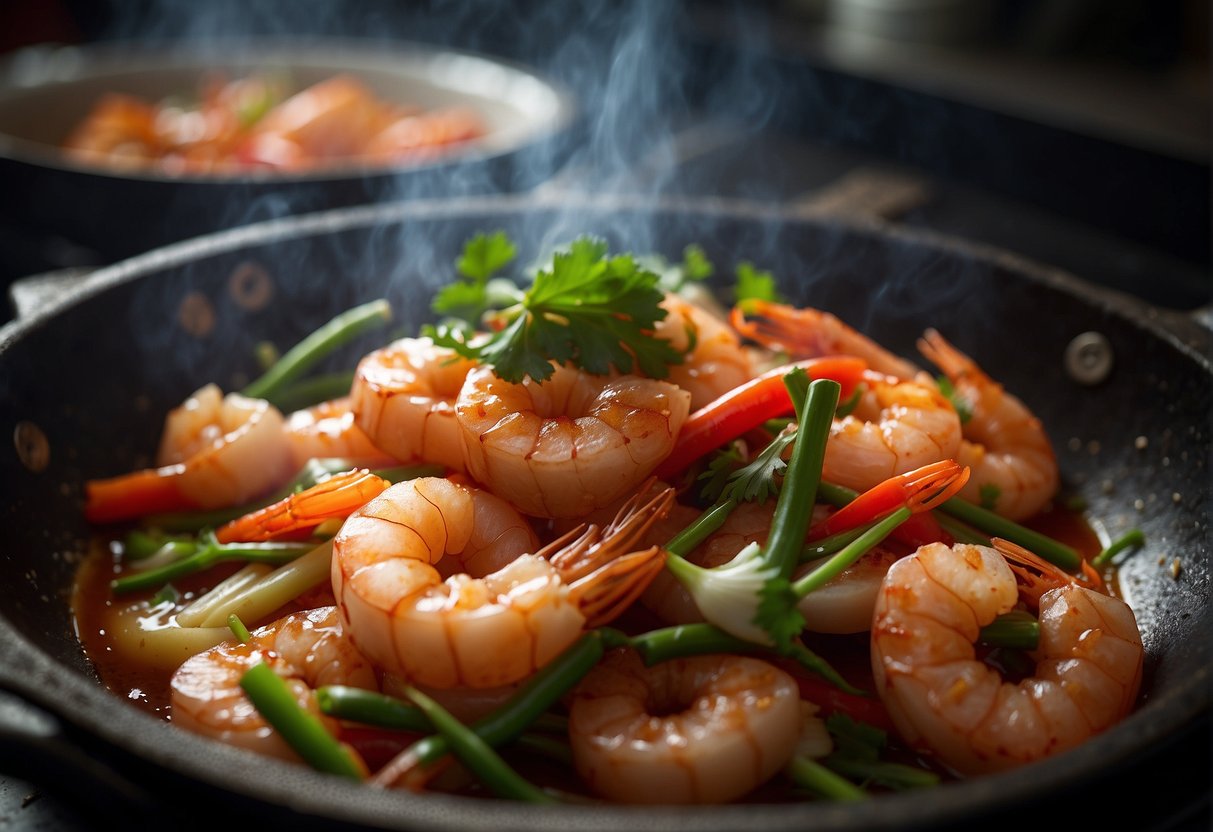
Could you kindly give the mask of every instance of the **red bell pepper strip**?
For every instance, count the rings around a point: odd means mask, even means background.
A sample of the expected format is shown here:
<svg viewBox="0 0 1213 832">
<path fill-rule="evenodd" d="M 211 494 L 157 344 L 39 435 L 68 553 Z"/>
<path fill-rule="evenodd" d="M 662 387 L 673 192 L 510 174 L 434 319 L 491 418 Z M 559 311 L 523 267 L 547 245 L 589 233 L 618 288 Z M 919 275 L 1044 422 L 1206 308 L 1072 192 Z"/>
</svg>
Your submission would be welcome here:
<svg viewBox="0 0 1213 832">
<path fill-rule="evenodd" d="M 782 378 L 794 368 L 803 368 L 812 379 L 831 379 L 842 384 L 841 398 L 847 399 L 862 378 L 867 365 L 862 359 L 846 356 L 802 360 L 776 368 L 728 392 L 691 414 L 684 424 L 672 451 L 654 472 L 659 479 L 668 480 L 680 473 L 698 459 L 771 419 L 791 414 L 794 409 Z"/>
<path fill-rule="evenodd" d="M 86 485 L 85 518 L 92 523 L 107 523 L 131 519 L 147 514 L 198 509 L 198 505 L 181 493 L 176 481 L 184 470 L 182 463 L 153 469 L 146 469 L 115 477 L 88 481 Z"/>
</svg>

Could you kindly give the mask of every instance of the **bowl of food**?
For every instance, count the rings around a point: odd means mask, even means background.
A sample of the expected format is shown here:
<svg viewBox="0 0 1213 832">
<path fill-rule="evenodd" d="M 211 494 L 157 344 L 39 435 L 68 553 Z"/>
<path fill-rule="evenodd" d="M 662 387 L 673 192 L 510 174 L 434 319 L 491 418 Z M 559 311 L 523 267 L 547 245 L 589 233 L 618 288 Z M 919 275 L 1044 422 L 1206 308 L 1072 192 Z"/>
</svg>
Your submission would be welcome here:
<svg viewBox="0 0 1213 832">
<path fill-rule="evenodd" d="M 422 202 L 349 209 L 246 227 L 170 247 L 96 273 L 81 289 L 0 330 L 5 415 L 14 439 L 3 469 L 9 515 L 0 681 L 54 728 L 27 732 L 23 761 L 51 737 L 104 763 L 105 794 L 154 815 L 183 798 L 219 817 L 274 819 L 309 827 L 556 829 L 876 829 L 986 822 L 1011 807 L 1077 805 L 1085 791 L 1207 723 L 1209 702 L 1208 423 L 1211 387 L 1206 329 L 1005 254 L 874 222 L 808 217 L 754 202 L 602 199 L 566 204 L 531 196 Z M 1163 418 L 1143 404 L 1182 388 Z M 330 411 L 304 408 L 349 394 Z"/>
<path fill-rule="evenodd" d="M 109 45 L 28 49 L 9 56 L 0 72 L 0 179 L 8 192 L 24 194 L 3 209 L 11 223 L 37 233 L 57 236 L 94 254 L 94 263 L 110 262 L 174 240 L 273 216 L 382 199 L 523 189 L 544 180 L 558 164 L 575 113 L 570 95 L 530 69 L 482 55 L 405 43 L 288 39 L 217 44 Z"/>
</svg>

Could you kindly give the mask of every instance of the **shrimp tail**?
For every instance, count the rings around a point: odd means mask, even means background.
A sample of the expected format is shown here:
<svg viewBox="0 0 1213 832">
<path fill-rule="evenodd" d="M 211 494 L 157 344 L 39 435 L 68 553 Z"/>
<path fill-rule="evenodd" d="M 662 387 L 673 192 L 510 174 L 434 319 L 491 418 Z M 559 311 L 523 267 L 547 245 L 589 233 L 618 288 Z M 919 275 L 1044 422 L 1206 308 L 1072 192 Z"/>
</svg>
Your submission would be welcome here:
<svg viewBox="0 0 1213 832">
<path fill-rule="evenodd" d="M 1040 596 L 1049 590 L 1070 584 L 1076 584 L 1095 591 L 1106 593 L 1104 582 L 1097 571 L 1088 562 L 1083 561 L 1083 579 L 1077 579 L 1024 547 L 1005 539 L 996 537 L 992 539 L 993 548 L 1001 554 L 1009 567 L 1016 574 L 1021 596 L 1035 604 L 1039 603 Z"/>
<path fill-rule="evenodd" d="M 1001 389 L 1001 385 L 986 377 L 974 361 L 944 338 L 936 329 L 928 328 L 917 342 L 918 349 L 929 361 L 937 367 L 950 379 L 955 381 L 959 378 L 968 376 L 978 378 Z"/>
<path fill-rule="evenodd" d="M 216 537 L 221 543 L 236 541 L 260 541 L 272 539 L 303 529 L 313 528 L 328 519 L 345 518 L 385 490 L 391 484 L 363 468 L 325 477 L 311 487 L 229 522 L 217 530 Z"/>
<path fill-rule="evenodd" d="M 664 568 L 667 552 L 657 545 L 647 549 L 614 558 L 587 575 L 574 581 L 569 587 L 569 598 L 585 617 L 587 628 L 603 626 L 618 616 L 640 596 L 650 583 Z"/>
<path fill-rule="evenodd" d="M 546 557 L 559 572 L 563 581 L 571 584 L 619 557 L 620 553 L 634 551 L 653 524 L 667 515 L 674 501 L 675 489 L 667 487 L 642 505 L 642 501 L 651 488 L 652 479 L 620 508 L 613 520 L 603 530 L 595 525 L 578 527 L 537 553 Z"/>
</svg>

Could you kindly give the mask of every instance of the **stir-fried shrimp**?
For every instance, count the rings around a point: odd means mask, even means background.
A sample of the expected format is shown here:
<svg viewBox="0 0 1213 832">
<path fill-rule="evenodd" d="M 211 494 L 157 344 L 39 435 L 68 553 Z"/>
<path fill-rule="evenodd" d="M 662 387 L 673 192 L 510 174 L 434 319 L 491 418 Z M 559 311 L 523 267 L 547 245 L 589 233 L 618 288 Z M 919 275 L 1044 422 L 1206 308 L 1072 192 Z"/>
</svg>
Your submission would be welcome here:
<svg viewBox="0 0 1213 832">
<path fill-rule="evenodd" d="M 711 313 L 675 294 L 667 294 L 661 305 L 669 314 L 657 324 L 655 335 L 668 341 L 676 350 L 684 354 L 684 361 L 669 368 L 669 381 L 690 392 L 692 409 L 697 409 L 752 378 L 754 374 L 749 354 L 743 349 L 737 336 L 726 324 Z"/>
<path fill-rule="evenodd" d="M 862 491 L 899 474 L 905 473 L 930 463 L 955 457 L 961 444 L 961 423 L 951 403 L 933 385 L 914 381 L 900 381 L 893 377 L 867 370 L 863 377 L 864 392 L 854 410 L 844 418 L 835 420 L 826 449 L 822 475 L 825 480 Z"/>
<path fill-rule="evenodd" d="M 640 509 L 632 502 L 605 531 L 592 526 L 571 543 L 568 536 L 534 555 L 536 540 L 527 522 L 505 502 L 483 491 L 443 479 L 427 478 L 395 484 L 349 518 L 335 538 L 331 580 L 349 637 L 379 666 L 410 681 L 436 687 L 494 687 L 525 678 L 564 650 L 588 627 L 609 619 L 635 598 L 664 562 L 664 553 L 657 547 L 637 552 L 633 550 L 653 520 L 666 510 L 673 495 L 669 491 Z M 450 575 L 444 583 L 440 568 Z"/>
<path fill-rule="evenodd" d="M 745 337 L 773 350 L 784 352 L 794 358 L 807 358 L 831 355 L 850 355 L 862 358 L 872 370 L 902 379 L 914 379 L 920 371 L 913 364 L 899 357 L 829 313 L 809 307 L 798 308 L 762 300 L 747 300 L 744 305 L 735 307 L 731 314 L 731 321 L 735 329 Z"/>
<path fill-rule="evenodd" d="M 986 375 L 974 361 L 959 351 L 934 330 L 928 330 L 918 346 L 926 358 L 940 368 L 952 383 L 956 396 L 970 406 L 971 415 L 964 424 L 964 439 L 957 461 L 973 470 L 970 480 L 960 496 L 968 501 L 985 505 L 1000 514 L 1015 520 L 1029 517 L 1042 509 L 1055 495 L 1059 482 L 1059 472 L 1052 446 L 1039 419 L 1016 397 Z"/>
<path fill-rule="evenodd" d="M 576 770 L 594 791 L 616 801 L 641 804 L 701 804 L 725 802 L 743 796 L 772 777 L 788 762 L 799 740 L 802 723 L 798 685 L 787 673 L 765 662 L 749 657 L 714 655 L 677 659 L 646 668 L 636 653 L 623 649 L 611 652 L 575 689 L 570 702 L 569 735 Z"/>
<path fill-rule="evenodd" d="M 401 461 L 420 461 L 440 464 L 460 473 L 465 469 L 463 442 L 455 414 L 455 400 L 475 363 L 447 349 L 438 347 L 428 338 L 404 338 L 365 356 L 358 365 L 351 391 L 351 406 L 359 426 L 375 446 Z"/>
<path fill-rule="evenodd" d="M 1085 586 L 1031 554 L 1005 541 L 995 541 L 998 549 L 964 544 L 926 546 L 891 567 L 878 600 L 871 638 L 872 662 L 878 690 L 903 738 L 914 746 L 925 746 L 958 771 L 969 774 L 1001 770 L 1067 750 L 1125 717 L 1135 700 L 1141 677 L 1143 648 L 1133 613 L 1125 602 Z M 1012 609 L 1020 599 L 1038 605 L 1041 631 L 1035 675 L 1016 684 L 1003 680 L 999 672 L 976 658 L 975 644 L 980 628 Z M 1017 574 L 1026 586 L 1017 586 Z"/>
<path fill-rule="evenodd" d="M 348 396 L 291 413 L 286 421 L 285 429 L 294 467 L 299 468 L 310 459 L 340 457 L 350 459 L 353 463 L 371 467 L 391 464 L 395 458 L 376 447 L 355 420 Z"/>
<path fill-rule="evenodd" d="M 489 490 L 505 498 L 531 516 L 577 518 L 635 491 L 671 449 L 688 413 L 690 394 L 670 383 L 628 375 L 613 378 L 586 374 L 567 367 L 557 367 L 551 378 L 539 385 L 529 378 L 518 384 L 503 381 L 487 366 L 470 371 L 454 408 L 463 434 L 469 473 Z"/>
<path fill-rule="evenodd" d="M 268 402 L 235 394 L 224 396 L 216 386 L 208 383 L 167 416 L 158 454 L 157 467 L 109 479 L 92 481 L 87 484 L 86 516 L 92 522 L 107 522 L 135 517 L 154 512 L 237 505 L 279 486 L 292 472 L 291 455 L 285 439 L 282 414 Z"/>
<path fill-rule="evenodd" d="M 269 725 L 246 696 L 239 683 L 244 673 L 257 662 L 267 662 L 286 682 L 299 705 L 322 720 L 331 733 L 335 733 L 333 720 L 320 714 L 312 690 L 323 685 L 337 684 L 377 690 L 376 670 L 344 635 L 334 606 L 290 614 L 252 632 L 248 643 L 224 642 L 190 658 L 176 671 L 171 680 L 171 709 L 173 724 L 222 742 L 280 758 L 298 760 L 298 756 L 276 730 Z"/>
</svg>

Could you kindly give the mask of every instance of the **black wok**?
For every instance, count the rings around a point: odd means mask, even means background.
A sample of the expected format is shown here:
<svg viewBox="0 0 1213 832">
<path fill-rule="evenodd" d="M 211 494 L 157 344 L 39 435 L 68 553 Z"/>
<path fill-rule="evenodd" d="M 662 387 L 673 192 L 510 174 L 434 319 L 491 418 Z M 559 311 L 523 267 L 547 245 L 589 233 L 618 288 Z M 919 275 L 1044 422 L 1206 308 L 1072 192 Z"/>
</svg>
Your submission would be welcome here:
<svg viewBox="0 0 1213 832">
<path fill-rule="evenodd" d="M 1206 729 L 1210 695 L 1209 445 L 1211 385 L 1207 330 L 1010 255 L 875 223 L 798 217 L 768 206 L 700 200 L 647 206 L 622 200 L 562 206 L 532 197 L 410 203 L 339 211 L 249 226 L 166 248 L 98 272 L 80 291 L 0 330 L 0 407 L 5 435 L 17 438 L 1 455 L 6 518 L 0 569 L 8 586 L 0 603 L 0 685 L 38 713 L 8 723 L 0 742 L 0 758 L 11 773 L 53 783 L 44 773 L 70 763 L 77 795 L 91 782 L 124 811 L 158 811 L 141 800 L 150 791 L 201 818 L 219 811 L 244 820 L 267 818 L 315 828 L 343 824 L 421 829 L 564 830 L 869 829 L 933 825 L 997 825 L 999 815 L 1032 824 L 1045 800 L 1054 822 L 1066 804 L 1091 821 L 1100 784 L 1143 760 L 1157 766 L 1168 745 Z M 809 804 L 692 809 L 538 808 L 490 801 L 377 792 L 211 743 L 138 712 L 99 686 L 73 635 L 67 592 L 88 530 L 79 513 L 83 479 L 126 471 L 149 460 L 164 412 L 205 380 L 236 388 L 255 370 L 252 346 L 263 338 L 290 345 L 337 310 L 383 294 L 391 298 L 406 330 L 416 327 L 463 241 L 475 231 L 505 228 L 522 242 L 523 257 L 580 232 L 596 232 L 632 249 L 678 256 L 685 244 L 698 241 L 719 265 L 750 258 L 775 271 L 790 297 L 836 311 L 907 355 L 924 325 L 935 325 L 1005 382 L 1041 416 L 1056 445 L 1067 491 L 1080 496 L 1113 537 L 1132 525 L 1144 529 L 1148 542 L 1121 570 L 1121 584 L 1138 617 L 1147 651 L 1141 707 L 1124 722 L 1072 752 L 1009 773 L 947 785 L 927 793 L 890 795 L 856 805 Z M 1115 361 L 1104 381 L 1083 385 L 1066 374 L 1063 357 L 1074 336 L 1092 330 L 1105 336 Z M 229 295 L 229 276 L 253 264 L 274 278 L 274 298 L 264 308 L 246 309 Z M 215 328 L 197 336 L 178 323 L 181 304 L 189 295 L 204 297 L 215 312 Z M 1169 568 L 1172 557 L 1182 562 L 1178 579 Z"/>
<path fill-rule="evenodd" d="M 548 177 L 562 157 L 575 108 L 569 95 L 528 69 L 493 58 L 417 44 L 315 39 L 280 39 L 193 44 L 126 44 L 26 49 L 0 63 L 0 191 L 22 197 L 2 201 L 0 217 L 25 231 L 12 240 L 53 238 L 36 272 L 62 265 L 107 263 L 177 240 L 254 221 L 384 199 L 505 192 L 529 188 Z M 463 105 L 482 115 L 487 133 L 430 161 L 376 165 L 349 163 L 303 172 L 250 171 L 173 177 L 154 169 L 132 171 L 72 160 L 57 147 L 104 94 L 119 91 L 150 101 L 196 94 L 201 77 L 218 72 L 231 79 L 265 71 L 282 75 L 295 90 L 345 72 L 359 76 L 381 99 L 431 109 Z"/>
</svg>

